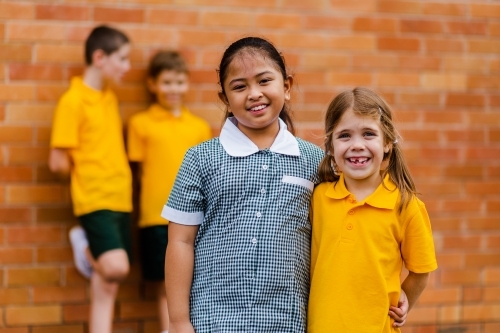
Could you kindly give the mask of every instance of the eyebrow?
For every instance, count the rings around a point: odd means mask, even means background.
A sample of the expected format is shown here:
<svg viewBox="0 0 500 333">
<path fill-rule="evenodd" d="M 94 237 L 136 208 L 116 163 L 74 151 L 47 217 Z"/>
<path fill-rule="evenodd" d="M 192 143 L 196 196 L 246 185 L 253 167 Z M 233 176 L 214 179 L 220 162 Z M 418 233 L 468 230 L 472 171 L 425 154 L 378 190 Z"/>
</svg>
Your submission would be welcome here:
<svg viewBox="0 0 500 333">
<path fill-rule="evenodd" d="M 370 127 L 364 127 L 360 130 L 364 131 L 367 130 L 374 131 L 378 133 L 379 131 L 379 129 Z M 350 132 L 353 130 L 349 129 L 344 129 L 334 132 L 334 134 L 337 134 L 345 132 Z"/>
<path fill-rule="evenodd" d="M 267 74 L 273 74 L 272 71 L 264 71 L 262 72 L 257 74 L 253 77 L 257 77 Z M 243 78 L 238 78 L 231 80 L 229 83 L 229 85 L 237 81 L 245 81 L 245 79 Z"/>
</svg>

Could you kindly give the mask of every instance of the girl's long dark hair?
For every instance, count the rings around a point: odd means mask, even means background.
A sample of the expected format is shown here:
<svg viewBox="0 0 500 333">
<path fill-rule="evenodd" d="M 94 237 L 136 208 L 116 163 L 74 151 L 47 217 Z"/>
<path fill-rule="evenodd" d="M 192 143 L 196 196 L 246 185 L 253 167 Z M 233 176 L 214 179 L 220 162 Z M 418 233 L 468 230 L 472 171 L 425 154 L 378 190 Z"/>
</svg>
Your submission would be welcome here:
<svg viewBox="0 0 500 333">
<path fill-rule="evenodd" d="M 287 73 L 284 57 L 280 53 L 274 46 L 274 45 L 265 39 L 258 37 L 245 37 L 234 42 L 226 49 L 222 57 L 219 67 L 217 71 L 219 79 L 219 84 L 221 88 L 221 94 L 225 95 L 224 82 L 227 76 L 227 72 L 230 65 L 235 56 L 243 53 L 260 55 L 272 60 L 281 73 L 285 82 L 289 76 Z M 280 113 L 279 117 L 287 124 L 288 130 L 292 133 L 294 133 L 294 128 L 289 105 L 285 103 Z M 225 119 L 233 115 L 226 106 L 225 115 Z"/>
<path fill-rule="evenodd" d="M 357 115 L 370 117 L 380 120 L 380 124 L 384 137 L 384 144 L 390 144 L 389 152 L 384 154 L 384 161 L 388 161 L 388 166 L 382 173 L 382 179 L 388 174 L 399 190 L 401 197 L 400 203 L 398 209 L 399 213 L 408 204 L 413 196 L 418 194 L 408 167 L 406 163 L 400 146 L 397 142 L 400 138 L 398 133 L 394 126 L 392 116 L 392 111 L 388 103 L 373 91 L 366 88 L 358 87 L 350 91 L 346 91 L 341 93 L 335 97 L 328 107 L 325 119 L 325 156 L 321 162 L 319 168 L 319 176 L 322 181 L 336 182 L 339 178 L 335 171 L 335 161 L 333 155 L 333 132 L 345 112 L 350 109 Z"/>
</svg>

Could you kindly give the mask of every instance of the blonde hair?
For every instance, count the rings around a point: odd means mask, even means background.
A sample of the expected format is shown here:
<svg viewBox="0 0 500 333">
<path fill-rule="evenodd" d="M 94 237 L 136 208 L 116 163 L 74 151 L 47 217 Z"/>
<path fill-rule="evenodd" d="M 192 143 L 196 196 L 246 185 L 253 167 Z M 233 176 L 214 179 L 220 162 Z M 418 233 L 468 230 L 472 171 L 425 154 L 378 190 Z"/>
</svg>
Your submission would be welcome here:
<svg viewBox="0 0 500 333">
<path fill-rule="evenodd" d="M 400 145 L 398 143 L 399 135 L 393 124 L 392 111 L 390 107 L 386 101 L 370 89 L 358 87 L 350 91 L 346 91 L 341 93 L 335 97 L 328 107 L 325 118 L 325 151 L 326 153 L 319 166 L 319 176 L 322 181 L 336 182 L 340 178 L 335 169 L 335 161 L 333 155 L 329 153 L 333 148 L 333 132 L 345 112 L 350 109 L 357 115 L 371 117 L 374 119 L 379 119 L 384 138 L 384 145 L 389 144 L 389 151 L 384 153 L 383 160 L 388 162 L 388 166 L 382 173 L 382 179 L 388 174 L 399 190 L 401 198 L 398 209 L 399 213 L 406 206 L 417 192 L 412 178 L 409 169 L 406 164 Z"/>
</svg>

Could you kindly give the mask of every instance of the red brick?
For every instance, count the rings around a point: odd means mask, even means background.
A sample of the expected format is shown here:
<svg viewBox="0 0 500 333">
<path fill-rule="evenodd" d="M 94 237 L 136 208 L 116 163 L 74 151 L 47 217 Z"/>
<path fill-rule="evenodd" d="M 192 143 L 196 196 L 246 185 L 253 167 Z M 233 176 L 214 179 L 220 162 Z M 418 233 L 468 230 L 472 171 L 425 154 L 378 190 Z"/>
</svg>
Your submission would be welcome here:
<svg viewBox="0 0 500 333">
<path fill-rule="evenodd" d="M 328 0 L 329 3 L 332 9 L 339 12 L 346 12 L 351 11 L 360 12 L 372 12 L 376 10 L 377 6 L 377 1 L 373 0 L 348 1 L 338 0 Z"/>
<path fill-rule="evenodd" d="M 484 333 L 495 333 L 500 332 L 500 323 L 485 323 L 484 326 Z"/>
<path fill-rule="evenodd" d="M 500 313 L 500 305 L 463 305 L 463 320 L 468 321 L 489 321 L 496 320 Z"/>
<path fill-rule="evenodd" d="M 500 212 L 500 200 L 488 200 L 486 203 L 486 209 L 487 211 L 492 213 L 496 213 Z"/>
<path fill-rule="evenodd" d="M 462 250 L 479 249 L 481 246 L 481 240 L 482 240 L 481 236 L 444 236 L 443 239 L 443 249 L 464 249 Z"/>
<path fill-rule="evenodd" d="M 443 30 L 443 25 L 441 21 L 427 20 L 408 20 L 404 19 L 406 20 L 401 20 L 400 24 L 402 32 L 421 33 L 442 33 L 444 29 Z"/>
<path fill-rule="evenodd" d="M 327 83 L 332 85 L 347 86 L 367 86 L 372 85 L 373 79 L 372 74 L 366 72 L 362 72 L 338 73 L 336 72 L 329 75 L 328 74 Z"/>
<path fill-rule="evenodd" d="M 487 27 L 486 23 L 482 22 L 460 21 L 456 21 L 452 22 L 446 22 L 445 24 L 447 32 L 455 34 L 466 34 L 485 35 L 487 32 Z"/>
<path fill-rule="evenodd" d="M 32 306 L 14 307 L 10 307 L 6 309 L 6 323 L 10 326 L 19 325 L 42 324 L 53 324 L 61 322 L 61 307 L 57 305 L 45 305 L 43 306 Z"/>
<path fill-rule="evenodd" d="M 478 178 L 483 176 L 483 167 L 479 166 L 447 166 L 443 171 L 444 174 L 448 177 L 456 177 L 461 179 L 466 178 Z"/>
<path fill-rule="evenodd" d="M 368 68 L 372 69 L 381 68 L 385 69 L 386 68 L 398 68 L 398 57 L 394 55 L 384 55 L 378 54 L 362 55 L 358 55 L 354 54 L 352 58 L 352 66 L 355 68 Z M 313 59 L 310 60 L 313 62 Z"/>
<path fill-rule="evenodd" d="M 35 51 L 36 59 L 38 62 L 75 63 L 81 63 L 84 61 L 83 50 L 83 46 L 81 43 L 70 45 L 47 44 L 43 43 L 45 44 L 40 44 L 35 47 Z"/>
<path fill-rule="evenodd" d="M 429 70 L 436 70 L 440 68 L 441 64 L 441 58 L 433 56 L 415 56 L 409 55 L 411 56 L 399 56 L 399 66 L 408 69 L 420 70 L 424 69 Z"/>
<path fill-rule="evenodd" d="M 42 263 L 47 263 L 51 262 L 55 263 L 68 262 L 72 262 L 73 258 L 73 255 L 70 247 L 48 247 L 46 248 L 38 248 L 36 254 L 37 262 Z"/>
<path fill-rule="evenodd" d="M 382 50 L 405 51 L 418 51 L 420 48 L 420 43 L 419 39 L 413 38 L 386 37 L 380 37 L 377 41 L 377 46 L 378 50 Z"/>
<path fill-rule="evenodd" d="M 181 46 L 191 46 L 189 47 L 215 44 L 222 45 L 226 45 L 225 34 L 221 32 L 207 31 L 191 30 L 193 31 L 185 31 L 181 30 L 178 34 L 179 44 Z"/>
<path fill-rule="evenodd" d="M 9 288 L 5 289 L 0 289 L 0 305 L 12 305 L 25 304 L 30 301 L 30 291 L 26 288 Z"/>
<path fill-rule="evenodd" d="M 38 65 L 16 64 L 11 64 L 9 67 L 9 78 L 12 80 L 62 80 L 64 77 L 63 69 L 61 66 L 51 65 Z"/>
<path fill-rule="evenodd" d="M 452 56 L 448 56 L 443 58 L 443 65 L 444 69 L 449 70 L 455 70 L 463 72 L 463 71 L 478 72 L 483 72 L 488 70 L 488 61 L 483 58 L 461 57 Z"/>
<path fill-rule="evenodd" d="M 63 321 L 66 323 L 88 321 L 89 311 L 89 306 L 86 304 L 78 304 L 76 305 L 64 305 L 63 308 Z"/>
<path fill-rule="evenodd" d="M 436 322 L 438 317 L 438 307 L 434 306 L 429 306 L 421 307 L 417 306 L 411 309 L 411 315 L 407 317 L 407 324 L 422 324 Z"/>
<path fill-rule="evenodd" d="M 348 57 L 342 55 L 338 55 L 319 53 L 305 53 L 302 57 L 302 64 L 304 68 L 309 69 L 321 69 L 344 68 L 348 65 Z"/>
<path fill-rule="evenodd" d="M 446 97 L 446 104 L 453 106 L 485 106 L 485 97 L 484 95 L 465 93 L 449 93 Z"/>
<path fill-rule="evenodd" d="M 497 156 L 500 156 L 500 148 L 467 148 L 465 151 L 465 157 L 467 160 L 482 161 L 486 161 L 488 160 L 495 161 L 497 160 Z"/>
<path fill-rule="evenodd" d="M 500 265 L 500 253 L 477 254 L 471 253 L 466 253 L 465 258 L 465 262 L 468 268 L 469 267 L 476 267 Z"/>
<path fill-rule="evenodd" d="M 500 23 L 496 22 L 490 22 L 489 25 L 489 29 L 490 35 L 495 36 L 500 36 Z"/>
<path fill-rule="evenodd" d="M 446 3 L 430 2 L 428 3 L 423 3 L 422 5 L 423 9 L 423 13 L 429 15 L 438 15 L 459 16 L 465 16 L 467 10 L 465 4 L 457 3 Z"/>
<path fill-rule="evenodd" d="M 496 124 L 500 123 L 500 114 L 497 112 L 474 112 L 470 111 L 472 112 L 467 112 L 468 118 L 468 122 L 471 124 L 487 126 L 493 126 L 491 125 Z"/>
<path fill-rule="evenodd" d="M 486 138 L 486 134 L 484 130 L 447 130 L 442 133 L 444 137 L 447 142 L 461 142 L 468 143 L 473 142 L 480 143 L 484 143 Z"/>
<path fill-rule="evenodd" d="M 486 218 L 473 218 L 469 217 L 466 221 L 466 229 L 469 230 L 481 230 L 485 231 L 490 230 L 500 230 L 500 225 L 497 220 L 498 219 L 485 217 Z"/>
<path fill-rule="evenodd" d="M 452 270 L 447 270 L 443 270 L 440 272 L 441 276 L 441 283 L 444 285 L 465 285 L 478 284 L 481 279 L 481 271 L 472 269 Z"/>
<path fill-rule="evenodd" d="M 378 7 L 379 11 L 384 12 L 397 13 L 414 14 L 421 13 L 422 9 L 421 3 L 417 1 L 412 1 L 390 0 L 383 0 L 379 2 Z"/>
<path fill-rule="evenodd" d="M 350 30 L 352 24 L 351 19 L 344 16 L 338 16 L 333 19 L 331 15 L 309 15 L 305 14 L 301 16 L 303 16 L 304 24 L 305 29 L 319 29 L 323 30 L 344 31 Z"/>
<path fill-rule="evenodd" d="M 176 25 L 191 25 L 193 26 L 197 24 L 199 19 L 199 11 L 173 10 L 153 8 L 146 10 L 146 22 L 153 24 Z"/>
<path fill-rule="evenodd" d="M 24 164 L 45 163 L 47 162 L 49 154 L 49 150 L 48 146 L 43 147 L 19 146 L 9 146 L 7 150 L 9 154 L 9 164 L 13 165 Z"/>
<path fill-rule="evenodd" d="M 487 249 L 499 249 L 500 247 L 500 235 L 486 235 L 485 237 L 486 241 L 485 246 Z"/>
<path fill-rule="evenodd" d="M 31 212 L 30 208 L 5 207 L 0 207 L 0 223 L 18 223 L 27 222 L 31 221 Z"/>
<path fill-rule="evenodd" d="M 33 178 L 33 173 L 31 167 L 10 167 L 8 166 L 4 167 L 0 166 L 0 181 L 12 183 L 13 182 L 30 182 Z M 1 222 L 1 216 L 0 219 Z"/>
<path fill-rule="evenodd" d="M 53 83 L 55 84 L 40 84 L 36 87 L 35 94 L 35 99 L 38 101 L 51 101 L 55 102 L 59 100 L 61 96 L 67 89 L 67 88 L 66 84 L 59 84 Z"/>
<path fill-rule="evenodd" d="M 218 11 L 216 12 L 207 12 L 201 13 L 201 24 L 204 26 L 211 27 L 215 26 L 220 27 L 247 27 L 251 26 L 254 15 L 249 14 L 251 13 L 239 12 L 232 11 L 230 12 L 222 12 Z"/>
<path fill-rule="evenodd" d="M 465 48 L 464 42 L 461 40 L 454 40 L 449 38 L 447 39 L 425 39 L 425 47 L 427 51 L 434 52 L 463 52 Z"/>
<path fill-rule="evenodd" d="M 498 4 L 470 4 L 470 12 L 472 16 L 481 17 L 496 18 L 500 18 L 500 5 Z"/>
<path fill-rule="evenodd" d="M 500 182 L 488 181 L 486 182 L 469 182 L 465 184 L 466 189 L 467 193 L 474 197 L 484 195 L 493 195 L 498 194 L 498 189 L 500 185 Z"/>
<path fill-rule="evenodd" d="M 4 265 L 9 264 L 27 264 L 33 262 L 33 250 L 29 248 L 18 248 L 11 247 L 7 248 L 0 248 L 0 264 Z"/>
<path fill-rule="evenodd" d="M 353 30 L 356 31 L 382 32 L 395 32 L 397 29 L 397 20 L 389 18 L 379 18 L 363 17 L 359 17 L 354 19 L 353 24 Z"/>
<path fill-rule="evenodd" d="M 453 288 L 433 289 L 429 288 L 425 289 L 421 295 L 418 301 L 419 305 L 430 304 L 436 304 L 457 303 L 460 299 L 460 295 L 461 293 L 459 287 Z"/>
<path fill-rule="evenodd" d="M 59 20 L 78 21 L 89 20 L 90 16 L 89 7 L 79 6 L 52 5 L 46 5 L 40 4 L 36 6 L 36 18 L 46 20 Z"/>
<path fill-rule="evenodd" d="M 500 77 L 497 77 L 489 75 L 469 75 L 467 80 L 467 84 L 468 88 L 473 89 L 493 89 L 497 92 L 500 87 Z"/>
<path fill-rule="evenodd" d="M 73 214 L 72 210 L 71 205 L 67 204 L 66 205 L 57 207 L 36 207 L 35 221 L 40 222 L 47 222 L 51 223 L 56 222 L 75 223 L 77 221 Z"/>
<path fill-rule="evenodd" d="M 10 42 L 7 44 L 0 43 L 0 61 L 30 61 L 32 54 L 32 49 L 31 45 L 17 44 Z M 0 2 L 0 7 L 2 4 Z"/>
<path fill-rule="evenodd" d="M 71 286 L 73 287 L 57 287 L 53 286 L 43 287 L 33 287 L 33 299 L 34 303 L 46 303 L 69 302 L 78 302 L 87 300 L 86 287 Z"/>
<path fill-rule="evenodd" d="M 139 23 L 144 21 L 144 9 L 128 8 L 104 7 L 95 7 L 93 13 L 95 21 L 114 22 L 120 22 Z"/>
<path fill-rule="evenodd" d="M 84 326 L 80 324 L 81 325 L 75 324 L 77 325 L 68 325 L 48 326 L 32 327 L 32 333 L 84 333 Z"/>
<path fill-rule="evenodd" d="M 28 203 L 44 203 L 59 202 L 63 201 L 66 196 L 65 193 L 65 188 L 60 186 L 54 185 L 43 185 L 27 186 L 15 185 L 8 187 L 8 193 L 9 203 L 15 204 Z"/>
<path fill-rule="evenodd" d="M 45 226 L 25 226 L 21 227 L 10 227 L 7 231 L 7 242 L 11 244 L 33 244 L 54 243 L 61 242 L 62 238 L 62 230 L 60 227 L 52 226 L 47 227 Z"/>
<path fill-rule="evenodd" d="M 158 314 L 156 314 L 157 305 L 155 301 L 151 301 L 147 302 L 144 301 L 140 302 L 121 302 L 120 311 L 120 318 L 141 318 L 154 317 Z"/>
<path fill-rule="evenodd" d="M 8 2 L 4 2 L 0 3 L 0 19 L 7 19 L 11 20 L 18 19 L 34 19 L 34 4 L 30 3 L 22 3 L 15 1 L 10 1 Z"/>
<path fill-rule="evenodd" d="M 467 43 L 469 52 L 476 53 L 492 53 L 496 54 L 500 53 L 500 41 L 492 40 L 468 40 Z"/>
<path fill-rule="evenodd" d="M 7 117 L 9 121 L 16 122 L 28 122 L 31 124 L 38 122 L 51 122 L 55 105 L 25 104 L 21 104 L 9 103 L 7 110 Z"/>
<path fill-rule="evenodd" d="M 483 288 L 475 287 L 464 287 L 463 290 L 463 301 L 466 302 L 477 302 L 482 300 L 483 294 Z"/>
<path fill-rule="evenodd" d="M 375 50 L 376 46 L 376 39 L 371 36 L 334 36 L 328 39 L 327 46 L 336 50 Z"/>
<path fill-rule="evenodd" d="M 11 83 L 7 85 L 5 84 L 0 84 L 0 101 L 25 101 L 34 99 L 34 87 L 30 85 L 20 84 L 13 84 Z"/>
<path fill-rule="evenodd" d="M 12 268 L 7 270 L 7 282 L 8 286 L 25 285 L 56 285 L 60 283 L 61 274 L 59 268 L 53 268 L 47 267 L 45 268 L 24 268 L 14 269 Z"/>
<path fill-rule="evenodd" d="M 397 73 L 379 73 L 377 77 L 378 86 L 383 87 L 418 87 L 420 83 L 420 78 L 419 74 L 410 74 L 395 72 Z"/>
<path fill-rule="evenodd" d="M 11 40 L 28 41 L 61 41 L 65 39 L 65 29 L 63 25 L 58 24 L 40 23 L 36 24 L 32 23 L 28 24 L 24 23 L 9 23 L 7 32 L 7 38 Z"/>
</svg>

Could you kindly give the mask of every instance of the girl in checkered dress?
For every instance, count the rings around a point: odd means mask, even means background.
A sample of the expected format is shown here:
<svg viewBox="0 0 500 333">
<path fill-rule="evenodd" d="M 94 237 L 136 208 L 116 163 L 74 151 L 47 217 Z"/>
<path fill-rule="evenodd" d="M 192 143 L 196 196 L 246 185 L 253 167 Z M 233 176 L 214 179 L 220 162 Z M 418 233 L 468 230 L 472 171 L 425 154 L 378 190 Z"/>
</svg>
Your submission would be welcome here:
<svg viewBox="0 0 500 333">
<path fill-rule="evenodd" d="M 294 136 L 288 106 L 293 79 L 287 72 L 283 58 L 273 45 L 261 38 L 249 37 L 234 42 L 224 53 L 218 70 L 221 90 L 218 95 L 226 107 L 226 120 L 219 137 L 194 147 L 187 152 L 162 216 L 170 221 L 168 246 L 166 256 L 166 283 L 171 333 L 186 332 L 305 332 L 309 286 L 310 244 L 311 230 L 308 218 L 310 199 L 314 185 L 318 183 L 317 168 L 324 153 L 318 147 Z"/>
</svg>

